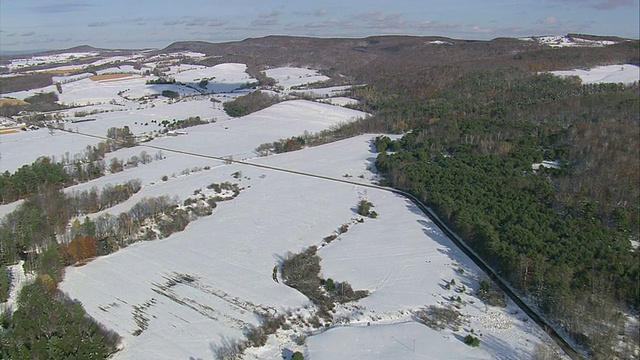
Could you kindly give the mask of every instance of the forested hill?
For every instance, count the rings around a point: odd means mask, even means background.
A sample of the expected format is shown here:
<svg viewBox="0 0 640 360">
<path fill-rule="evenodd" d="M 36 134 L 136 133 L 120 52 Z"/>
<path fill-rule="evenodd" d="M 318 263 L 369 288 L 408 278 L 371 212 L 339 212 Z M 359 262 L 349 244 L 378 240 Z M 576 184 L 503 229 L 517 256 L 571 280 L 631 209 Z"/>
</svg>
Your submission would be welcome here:
<svg viewBox="0 0 640 360">
<path fill-rule="evenodd" d="M 360 83 L 375 85 L 382 91 L 414 95 L 419 98 L 454 81 L 466 72 L 475 69 L 518 69 L 528 71 L 538 71 L 583 68 L 607 64 L 640 64 L 637 40 L 621 39 L 614 45 L 598 47 L 568 47 L 556 48 L 533 41 L 526 41 L 514 38 L 499 38 L 488 41 L 462 40 L 434 36 L 428 37 L 406 36 L 378 36 L 355 39 L 334 39 L 282 36 L 270 36 L 262 38 L 248 39 L 242 41 L 216 44 L 204 42 L 177 42 L 158 52 L 195 51 L 211 56 L 199 61 L 207 65 L 232 61 L 242 62 L 258 69 L 279 66 L 299 66 L 319 69 L 330 75 L 349 77 Z M 579 35 L 584 38 L 605 40 L 609 37 Z"/>
</svg>

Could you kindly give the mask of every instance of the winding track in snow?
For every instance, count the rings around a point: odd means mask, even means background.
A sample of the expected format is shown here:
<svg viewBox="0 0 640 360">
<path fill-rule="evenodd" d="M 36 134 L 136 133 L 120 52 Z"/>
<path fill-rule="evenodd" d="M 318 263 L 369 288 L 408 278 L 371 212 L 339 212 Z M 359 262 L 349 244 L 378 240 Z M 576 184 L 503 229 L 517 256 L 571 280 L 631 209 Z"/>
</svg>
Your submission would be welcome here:
<svg viewBox="0 0 640 360">
<path fill-rule="evenodd" d="M 235 160 L 228 156 L 217 156 L 170 148 L 143 143 L 137 145 L 148 148 L 225 162 L 229 164 L 233 163 L 314 178 L 370 188 L 390 192 L 405 197 L 412 202 L 443 231 L 445 235 L 477 265 L 481 270 L 487 274 L 513 302 L 550 336 L 563 351 L 573 360 L 584 359 L 583 355 L 559 332 L 555 328 L 549 321 L 534 308 L 526 303 L 510 286 L 506 281 L 479 256 L 452 230 L 428 207 L 412 194 L 398 189 L 339 178 L 269 165 L 262 164 L 241 160 Z M 103 140 L 110 139 L 106 137 L 78 132 L 67 131 L 80 135 L 87 136 Z"/>
</svg>

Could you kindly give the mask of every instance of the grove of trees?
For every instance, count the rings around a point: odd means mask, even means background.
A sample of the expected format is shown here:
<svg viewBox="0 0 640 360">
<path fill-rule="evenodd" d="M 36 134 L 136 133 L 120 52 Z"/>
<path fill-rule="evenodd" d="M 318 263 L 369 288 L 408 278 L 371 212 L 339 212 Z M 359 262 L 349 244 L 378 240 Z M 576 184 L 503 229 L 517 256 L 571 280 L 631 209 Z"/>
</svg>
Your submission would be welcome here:
<svg viewBox="0 0 640 360">
<path fill-rule="evenodd" d="M 236 117 L 243 116 L 268 107 L 280 101 L 279 97 L 276 95 L 272 95 L 259 91 L 255 91 L 245 95 L 241 96 L 232 101 L 225 102 L 223 105 L 225 111 L 229 116 Z"/>
<path fill-rule="evenodd" d="M 58 291 L 55 287 L 55 283 L 48 277 L 39 277 L 37 281 L 23 288 L 19 297 L 17 310 L 11 314 L 5 314 L 0 331 L 0 359 L 104 359 L 116 351 L 120 339 L 118 335 L 106 329 L 88 318 L 79 302 L 70 299 Z"/>
</svg>

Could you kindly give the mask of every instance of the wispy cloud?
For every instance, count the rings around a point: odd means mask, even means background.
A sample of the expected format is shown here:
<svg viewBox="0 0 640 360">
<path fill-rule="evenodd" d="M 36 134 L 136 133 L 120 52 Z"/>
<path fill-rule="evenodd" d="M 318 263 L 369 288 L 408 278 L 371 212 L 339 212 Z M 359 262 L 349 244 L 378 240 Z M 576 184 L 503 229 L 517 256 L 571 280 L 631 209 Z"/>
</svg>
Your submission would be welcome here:
<svg viewBox="0 0 640 360">
<path fill-rule="evenodd" d="M 442 33 L 453 32 L 465 32 L 465 25 L 460 23 L 454 22 L 432 21 L 424 21 L 416 24 L 415 28 L 421 31 L 427 31 L 438 34 Z M 466 27 L 470 27 L 468 24 Z"/>
<path fill-rule="evenodd" d="M 536 22 L 537 24 L 550 25 L 555 25 L 559 23 L 559 21 L 556 17 L 552 16 L 548 16 L 543 19 L 541 19 Z"/>
<path fill-rule="evenodd" d="M 495 29 L 491 28 L 488 28 L 477 25 L 473 25 L 475 26 L 470 26 L 470 32 L 475 33 L 490 33 L 494 32 Z"/>
<path fill-rule="evenodd" d="M 95 6 L 94 4 L 84 3 L 79 2 L 73 3 L 64 2 L 66 3 L 57 3 L 53 2 L 48 4 L 44 5 L 35 6 L 31 8 L 35 12 L 51 14 L 49 13 L 65 13 L 81 11 Z"/>
<path fill-rule="evenodd" d="M 320 21 L 314 21 L 298 23 L 290 26 L 288 30 L 326 35 L 340 34 L 346 30 L 354 34 L 372 35 L 377 34 L 402 34 L 425 35 L 436 35 L 449 34 L 453 36 L 468 35 L 475 37 L 485 37 L 497 32 L 501 29 L 480 24 L 440 21 L 420 20 L 422 21 L 411 20 L 403 14 L 394 12 L 376 11 L 369 11 L 342 18 L 333 18 Z"/>
<path fill-rule="evenodd" d="M 581 4 L 588 7 L 594 8 L 598 10 L 610 10 L 615 9 L 621 7 L 628 7 L 636 5 L 638 2 L 638 0 L 548 0 L 548 2 L 553 3 L 572 3 Z"/>
<path fill-rule="evenodd" d="M 181 19 L 168 20 L 164 22 L 164 26 L 170 26 L 183 25 L 188 27 L 211 26 L 220 26 L 224 25 L 229 22 L 225 20 L 215 19 L 209 19 L 198 17 L 185 17 Z"/>
<path fill-rule="evenodd" d="M 27 37 L 34 36 L 36 33 L 33 31 L 29 31 L 31 32 L 24 33 L 19 36 Z"/>
<path fill-rule="evenodd" d="M 277 25 L 278 23 L 279 17 L 281 14 L 281 12 L 277 10 L 273 11 L 268 13 L 259 14 L 257 18 L 251 22 L 252 27 L 253 26 L 270 26 Z"/>
<path fill-rule="evenodd" d="M 608 10 L 620 7 L 632 6 L 637 2 L 633 0 L 601 0 L 592 5 L 594 6 L 593 7 L 600 10 Z"/>
<path fill-rule="evenodd" d="M 195 18 L 185 22 L 185 25 L 190 27 L 197 26 L 203 26 L 207 24 L 208 22 L 209 21 L 203 18 Z"/>
<path fill-rule="evenodd" d="M 302 28 L 310 29 L 333 28 L 348 29 L 354 27 L 354 23 L 351 21 L 334 18 L 332 18 L 322 21 L 312 22 L 306 23 L 293 27 L 293 29 L 304 29 Z"/>
<path fill-rule="evenodd" d="M 229 23 L 227 20 L 211 20 L 208 25 L 212 27 L 217 27 L 225 25 Z"/>
<path fill-rule="evenodd" d="M 107 26 L 107 23 L 105 22 L 93 22 L 86 25 L 89 27 L 102 27 Z"/>
<path fill-rule="evenodd" d="M 369 27 L 379 29 L 394 29 L 398 30 L 410 24 L 409 22 L 403 18 L 402 14 L 392 13 L 386 13 L 382 11 L 372 11 L 365 13 L 359 15 L 358 18 L 366 22 Z"/>
<path fill-rule="evenodd" d="M 319 9 L 312 14 L 315 16 L 320 17 L 324 16 L 328 14 L 328 10 L 326 8 L 322 8 L 320 9 Z"/>
<path fill-rule="evenodd" d="M 140 17 L 136 17 L 138 18 L 133 19 L 133 24 L 134 22 L 136 26 L 143 26 L 147 24 L 147 22 L 144 18 Z"/>
<path fill-rule="evenodd" d="M 295 15 L 304 16 L 323 17 L 327 15 L 329 11 L 325 8 L 321 8 L 313 11 L 300 11 L 294 12 Z"/>
</svg>

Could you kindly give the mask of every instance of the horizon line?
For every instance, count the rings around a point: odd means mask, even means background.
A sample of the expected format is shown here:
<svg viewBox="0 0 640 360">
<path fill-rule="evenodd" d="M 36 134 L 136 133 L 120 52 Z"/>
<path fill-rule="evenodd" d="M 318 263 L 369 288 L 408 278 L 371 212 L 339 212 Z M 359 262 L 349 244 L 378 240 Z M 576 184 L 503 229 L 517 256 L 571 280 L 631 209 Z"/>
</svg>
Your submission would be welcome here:
<svg viewBox="0 0 640 360">
<path fill-rule="evenodd" d="M 80 44 L 65 48 L 48 48 L 15 50 L 6 50 L 2 48 L 0 43 L 0 57 L 8 56 L 29 55 L 34 55 L 47 52 L 56 52 L 70 50 L 82 47 L 89 47 L 97 50 L 130 51 L 139 51 L 160 50 L 177 43 L 198 42 L 212 44 L 218 44 L 240 42 L 255 39 L 261 39 L 271 37 L 287 37 L 298 38 L 321 39 L 364 39 L 378 37 L 404 37 L 427 38 L 444 38 L 457 41 L 465 41 L 488 42 L 500 39 L 523 39 L 550 36 L 567 36 L 576 35 L 591 36 L 605 38 L 617 38 L 628 41 L 640 41 L 640 37 L 638 38 L 623 37 L 618 35 L 605 35 L 581 33 L 568 33 L 559 35 L 557 34 L 532 35 L 515 37 L 509 36 L 499 36 L 489 39 L 472 39 L 458 38 L 441 35 L 424 35 L 402 34 L 379 34 L 363 36 L 317 36 L 301 35 L 279 34 L 272 34 L 255 37 L 247 37 L 242 39 L 218 41 L 198 40 L 175 40 L 162 47 L 117 48 L 98 47 L 88 44 Z"/>
</svg>

